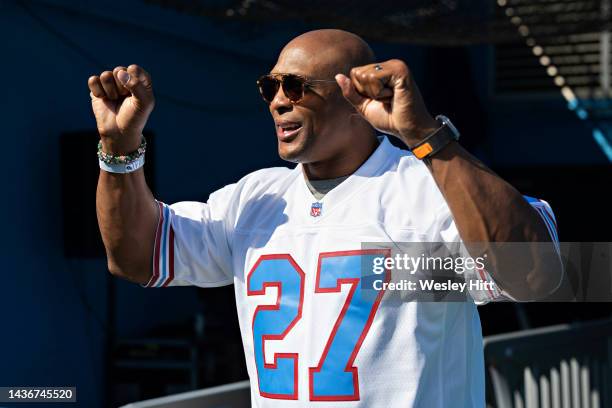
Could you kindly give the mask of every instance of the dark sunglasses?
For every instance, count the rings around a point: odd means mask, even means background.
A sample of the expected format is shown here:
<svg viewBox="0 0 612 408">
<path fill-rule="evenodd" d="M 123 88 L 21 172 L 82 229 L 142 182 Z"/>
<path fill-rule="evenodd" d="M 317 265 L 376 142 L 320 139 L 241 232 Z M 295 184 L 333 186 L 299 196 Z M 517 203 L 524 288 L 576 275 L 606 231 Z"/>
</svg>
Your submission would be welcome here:
<svg viewBox="0 0 612 408">
<path fill-rule="evenodd" d="M 257 81 L 257 86 L 262 97 L 267 104 L 271 103 L 278 91 L 282 86 L 283 92 L 292 103 L 297 103 L 303 98 L 305 90 L 310 88 L 316 83 L 322 82 L 325 83 L 336 83 L 336 80 L 311 79 L 295 74 L 268 74 L 260 77 Z"/>
</svg>

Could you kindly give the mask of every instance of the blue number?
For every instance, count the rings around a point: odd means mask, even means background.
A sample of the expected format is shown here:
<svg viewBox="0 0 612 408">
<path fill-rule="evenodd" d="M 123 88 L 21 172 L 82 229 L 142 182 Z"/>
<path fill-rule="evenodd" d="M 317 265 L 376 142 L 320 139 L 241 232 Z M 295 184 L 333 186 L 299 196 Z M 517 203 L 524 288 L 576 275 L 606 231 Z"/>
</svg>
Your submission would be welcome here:
<svg viewBox="0 0 612 408">
<path fill-rule="evenodd" d="M 383 291 L 375 298 L 364 296 L 359 292 L 362 267 L 366 265 L 372 265 L 373 259 L 387 252 L 383 250 L 363 250 L 320 254 L 315 293 L 321 293 L 340 292 L 341 284 L 351 284 L 347 298 L 330 336 L 317 366 L 309 369 L 310 377 L 310 399 L 314 401 L 339 401 L 360 400 L 359 391 L 358 370 L 353 363 L 367 334 L 382 297 Z M 387 271 L 385 280 L 389 280 L 389 271 Z"/>
<path fill-rule="evenodd" d="M 247 283 L 247 295 L 252 296 L 265 294 L 266 287 L 278 287 L 278 297 L 275 305 L 259 305 L 254 314 L 252 323 L 254 348 L 260 394 L 265 397 L 280 399 L 298 399 L 298 383 L 297 379 L 298 353 L 275 353 L 274 362 L 266 365 L 265 358 L 265 340 L 282 340 L 301 317 L 303 298 L 303 289 L 304 273 L 289 255 L 263 255 L 257 262 L 248 274 Z"/>
</svg>

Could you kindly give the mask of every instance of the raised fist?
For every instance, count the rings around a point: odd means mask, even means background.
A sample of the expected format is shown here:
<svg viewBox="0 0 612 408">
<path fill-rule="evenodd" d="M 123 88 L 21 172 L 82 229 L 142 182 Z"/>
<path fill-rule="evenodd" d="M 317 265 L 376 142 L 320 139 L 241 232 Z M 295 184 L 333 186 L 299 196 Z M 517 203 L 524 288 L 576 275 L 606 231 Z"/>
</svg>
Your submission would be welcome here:
<svg viewBox="0 0 612 408">
<path fill-rule="evenodd" d="M 113 154 L 125 154 L 135 151 L 140 144 L 142 132 L 155 103 L 150 75 L 141 67 L 133 64 L 128 67 L 118 66 L 112 71 L 104 71 L 99 76 L 95 75 L 88 78 L 92 107 L 105 152 Z"/>
</svg>

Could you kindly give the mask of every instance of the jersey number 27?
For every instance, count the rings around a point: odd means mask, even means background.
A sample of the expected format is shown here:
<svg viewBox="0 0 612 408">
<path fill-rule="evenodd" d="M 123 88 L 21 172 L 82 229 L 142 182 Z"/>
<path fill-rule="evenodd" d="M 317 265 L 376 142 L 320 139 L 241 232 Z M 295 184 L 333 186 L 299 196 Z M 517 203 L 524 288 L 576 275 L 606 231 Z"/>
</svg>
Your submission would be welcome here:
<svg viewBox="0 0 612 408">
<path fill-rule="evenodd" d="M 375 298 L 355 294 L 360 288 L 363 265 L 371 265 L 374 257 L 388 256 L 388 250 L 381 249 L 319 253 L 314 293 L 341 293 L 341 285 L 350 285 L 349 292 L 326 343 L 317 366 L 308 368 L 309 395 L 311 401 L 359 401 L 359 389 L 358 368 L 353 363 L 368 332 L 384 292 L 380 291 Z M 259 305 L 255 310 L 252 321 L 254 352 L 260 395 L 267 398 L 298 400 L 298 369 L 299 353 L 275 353 L 271 363 L 266 363 L 265 349 L 267 340 L 283 340 L 294 327 L 300 324 L 304 299 L 304 272 L 289 254 L 261 255 L 247 275 L 247 296 L 264 296 L 267 287 L 277 287 L 276 304 Z M 389 280 L 391 273 L 387 270 L 384 279 Z"/>
</svg>

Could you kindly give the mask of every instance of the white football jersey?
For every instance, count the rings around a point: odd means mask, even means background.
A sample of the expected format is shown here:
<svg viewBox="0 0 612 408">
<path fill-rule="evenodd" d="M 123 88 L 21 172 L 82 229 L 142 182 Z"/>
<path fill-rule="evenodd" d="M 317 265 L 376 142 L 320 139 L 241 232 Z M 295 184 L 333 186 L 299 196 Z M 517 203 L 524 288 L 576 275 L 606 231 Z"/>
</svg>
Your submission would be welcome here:
<svg viewBox="0 0 612 408">
<path fill-rule="evenodd" d="M 361 263 L 373 254 L 362 249 L 362 242 L 459 242 L 460 238 L 449 208 L 427 167 L 409 152 L 394 146 L 381 134 L 379 147 L 357 171 L 318 201 L 308 189 L 300 163 L 294 168 L 272 168 L 256 171 L 211 194 L 207 203 L 181 202 L 169 206 L 159 202 L 160 216 L 154 255 L 154 274 L 146 287 L 189 285 L 207 287 L 234 284 L 240 326 L 251 385 L 252 407 L 309 407 L 484 407 L 484 368 L 482 335 L 476 304 L 506 298 L 499 289 L 474 292 L 470 302 L 430 302 L 406 301 L 381 292 L 376 296 L 360 296 Z M 554 235 L 554 218 L 549 206 L 541 200 L 529 199 L 543 217 Z M 480 269 L 476 274 L 484 281 L 492 281 L 490 276 Z"/>
</svg>

